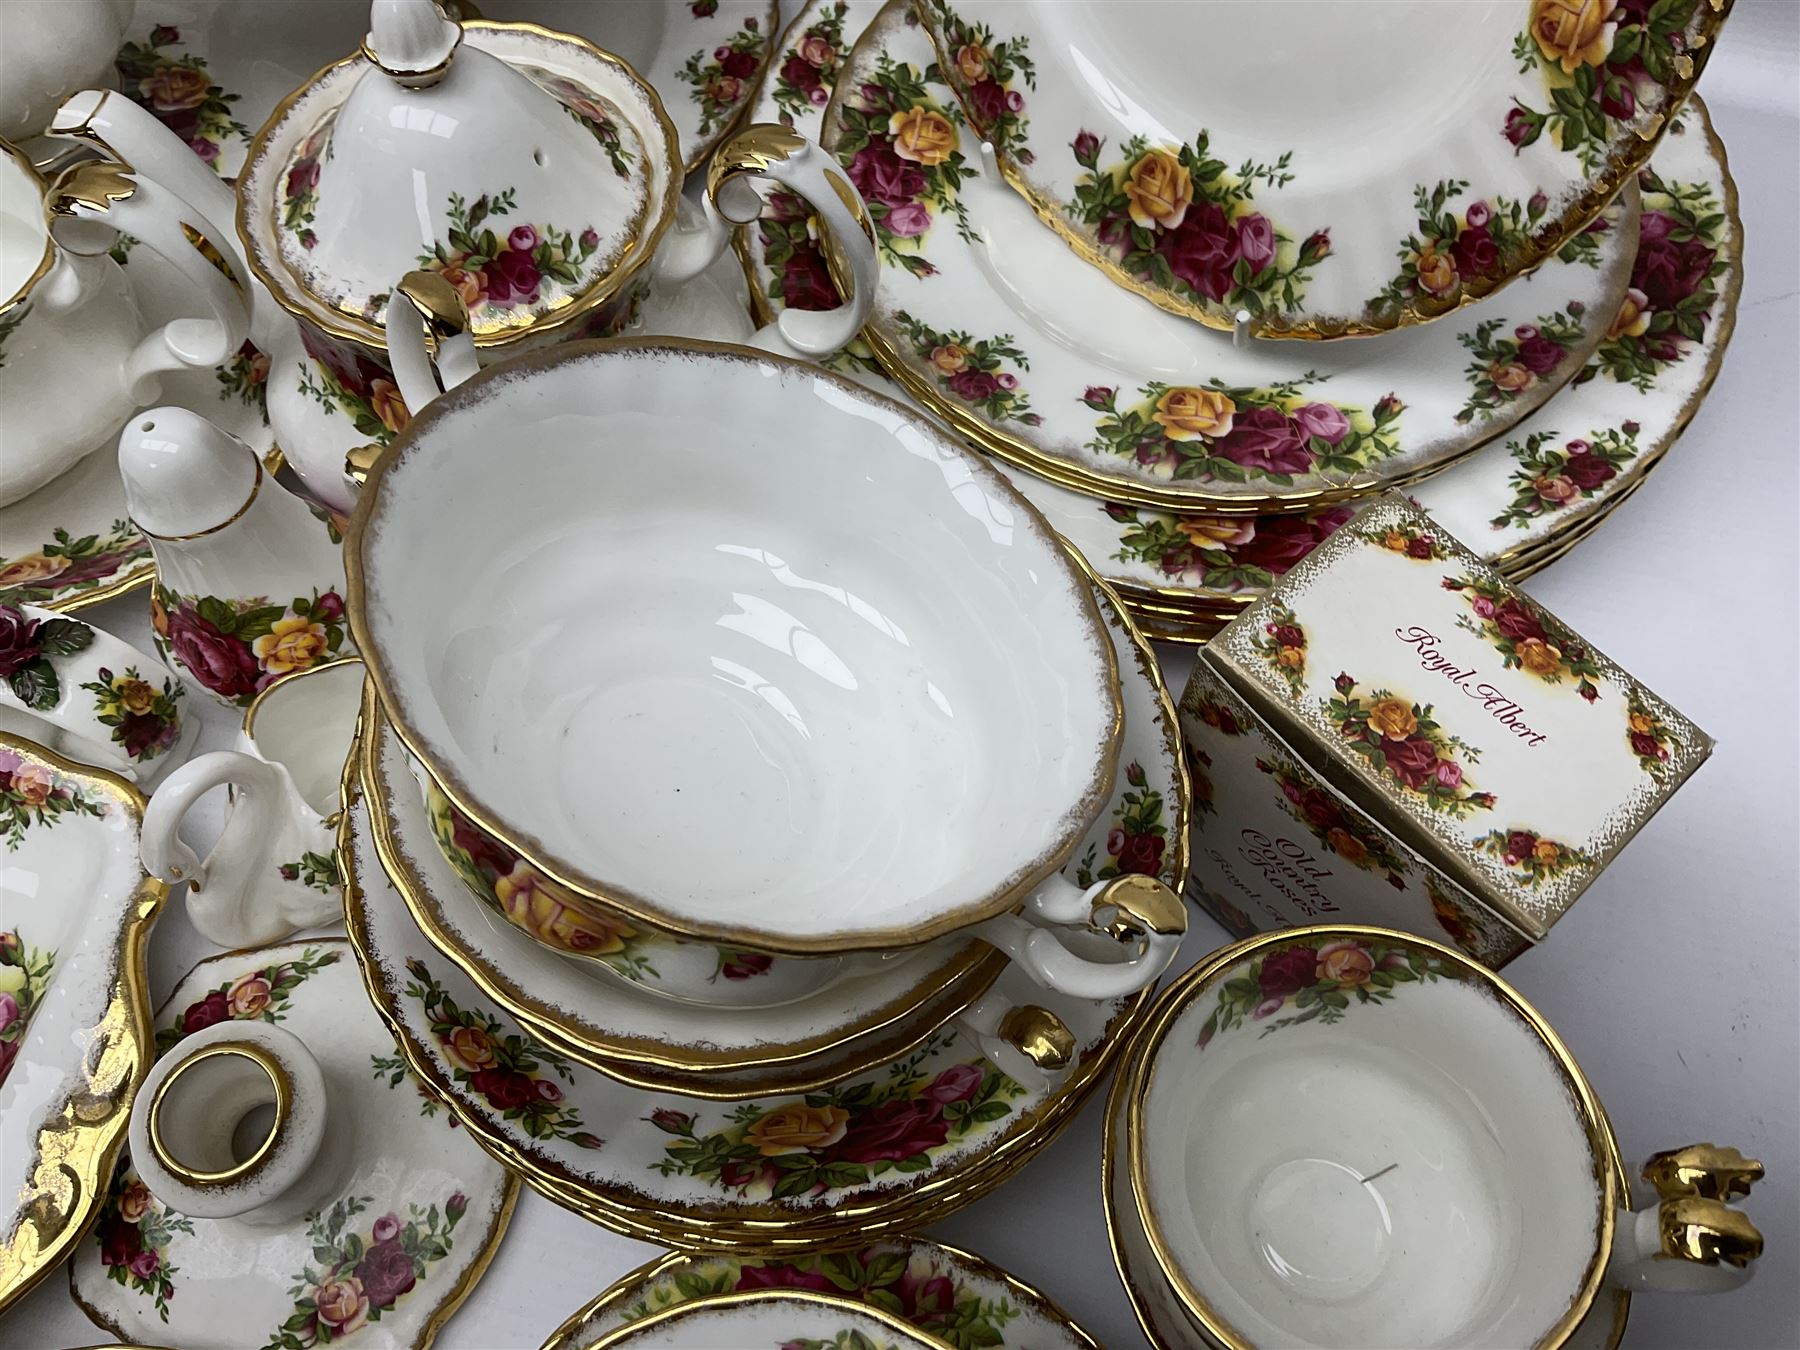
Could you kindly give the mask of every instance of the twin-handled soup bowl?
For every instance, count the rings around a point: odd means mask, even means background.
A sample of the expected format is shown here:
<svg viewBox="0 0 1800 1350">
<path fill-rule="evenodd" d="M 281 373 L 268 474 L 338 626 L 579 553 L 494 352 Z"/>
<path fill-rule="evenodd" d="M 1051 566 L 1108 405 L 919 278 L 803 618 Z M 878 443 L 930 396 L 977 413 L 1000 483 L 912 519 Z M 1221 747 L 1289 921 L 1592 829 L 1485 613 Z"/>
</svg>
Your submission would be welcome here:
<svg viewBox="0 0 1800 1350">
<path fill-rule="evenodd" d="M 1165 992 L 1111 1098 L 1105 1184 L 1116 1258 L 1141 1319 L 1159 1346 L 1584 1347 L 1616 1344 L 1633 1288 L 1705 1292 L 1734 1288 L 1748 1277 L 1762 1239 L 1733 1199 L 1746 1194 L 1763 1169 L 1732 1149 L 1700 1144 L 1654 1156 L 1629 1180 L 1607 1115 L 1566 1048 L 1538 1013 L 1496 975 L 1453 949 L 1394 930 L 1345 926 L 1284 930 L 1234 945 L 1209 958 Z"/>
<path fill-rule="evenodd" d="M 481 373 L 432 403 L 372 469 L 350 527 L 346 560 L 354 627 L 387 713 L 432 785 L 461 818 L 463 843 L 497 848 L 586 922 L 728 946 L 781 969 L 768 988 L 796 998 L 889 953 L 957 933 L 1007 950 L 1045 985 L 1088 998 L 1142 989 L 1167 965 L 1185 924 L 1175 896 L 1137 875 L 1081 889 L 1056 873 L 1110 793 L 1121 718 L 1115 657 L 1088 587 L 1043 519 L 994 471 L 893 402 L 816 368 L 740 348 L 667 340 L 571 345 Z M 652 986 L 675 997 L 714 1001 L 716 966 L 701 962 Z"/>
</svg>

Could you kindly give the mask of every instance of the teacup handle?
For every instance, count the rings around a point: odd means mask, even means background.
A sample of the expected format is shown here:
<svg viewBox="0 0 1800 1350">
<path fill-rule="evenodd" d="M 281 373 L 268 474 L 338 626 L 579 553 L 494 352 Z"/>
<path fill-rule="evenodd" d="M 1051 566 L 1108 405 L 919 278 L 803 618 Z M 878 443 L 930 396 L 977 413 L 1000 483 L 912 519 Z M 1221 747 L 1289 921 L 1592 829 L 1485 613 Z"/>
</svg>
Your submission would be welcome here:
<svg viewBox="0 0 1800 1350">
<path fill-rule="evenodd" d="M 1016 1003 L 992 987 L 953 1020 L 958 1031 L 973 1038 L 985 1057 L 1009 1076 L 1028 1087 L 1044 1088 L 1061 1079 L 1075 1059 L 1076 1040 L 1062 1019 L 1040 1006 Z"/>
<path fill-rule="evenodd" d="M 480 369 L 465 302 L 455 288 L 439 273 L 420 270 L 407 273 L 392 290 L 385 321 L 387 351 L 398 387 L 410 413 L 416 415 L 435 398 L 469 379 Z"/>
<path fill-rule="evenodd" d="M 300 929 L 326 924 L 341 916 L 341 900 L 336 891 L 322 892 L 280 874 L 279 848 L 329 836 L 280 767 L 237 751 L 214 751 L 182 765 L 153 795 L 143 817 L 139 855 L 146 872 L 169 884 L 189 883 L 188 912 L 200 934 L 223 947 L 243 947 L 275 941 Z M 220 786 L 234 786 L 239 794 L 215 848 L 203 862 L 177 834 L 181 823 L 200 797 Z"/>
<path fill-rule="evenodd" d="M 1026 903 L 1024 913 L 999 916 L 974 926 L 970 932 L 1011 955 L 1044 989 L 1091 1001 L 1132 995 L 1155 982 L 1172 961 L 1186 932 L 1187 914 L 1179 896 L 1156 878 L 1128 873 L 1084 888 L 1056 875 L 1046 880 Z M 1089 958 L 1070 948 L 1058 930 L 1094 945 L 1096 956 Z"/>
<path fill-rule="evenodd" d="M 96 220 L 137 237 L 176 267 L 209 317 L 173 319 L 142 339 L 126 362 L 125 375 L 131 397 L 140 404 L 156 398 L 156 374 L 188 367 L 219 366 L 244 344 L 249 324 L 249 295 L 231 260 L 232 256 L 209 231 L 203 215 L 170 190 L 132 173 L 126 164 L 98 159 L 73 165 L 57 176 L 46 197 L 54 231 L 57 220 Z"/>
<path fill-rule="evenodd" d="M 798 195 L 810 205 L 819 222 L 822 246 L 844 302 L 834 309 L 819 311 L 786 310 L 751 339 L 751 344 L 776 354 L 816 359 L 829 356 L 853 342 L 868 318 L 878 286 L 879 267 L 862 196 L 818 145 L 791 129 L 770 122 L 745 126 L 722 143 L 709 164 L 700 220 L 684 219 L 665 237 L 654 264 L 656 279 L 675 284 L 699 274 L 725 252 L 735 226 L 754 222 L 763 206 L 750 181 L 758 177 Z"/>
<path fill-rule="evenodd" d="M 1747 1282 L 1763 1249 L 1762 1235 L 1744 1212 L 1726 1202 L 1745 1195 L 1764 1174 L 1762 1163 L 1744 1157 L 1736 1148 L 1722 1148 L 1706 1143 L 1658 1153 L 1642 1164 L 1634 1197 L 1641 1206 L 1618 1214 L 1607 1280 L 1620 1288 L 1692 1293 L 1724 1293 Z"/>
</svg>

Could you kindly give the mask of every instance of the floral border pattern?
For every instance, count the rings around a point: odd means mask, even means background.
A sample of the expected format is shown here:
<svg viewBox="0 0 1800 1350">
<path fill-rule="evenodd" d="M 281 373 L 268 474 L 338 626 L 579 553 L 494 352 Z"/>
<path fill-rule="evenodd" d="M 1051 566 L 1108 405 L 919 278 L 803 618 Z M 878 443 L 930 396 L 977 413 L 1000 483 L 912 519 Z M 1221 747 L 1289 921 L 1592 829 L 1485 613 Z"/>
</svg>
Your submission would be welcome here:
<svg viewBox="0 0 1800 1350">
<path fill-rule="evenodd" d="M 1154 568 L 1165 578 L 1180 585 L 1231 593 L 1264 590 L 1355 514 L 1354 507 L 1333 507 L 1317 513 L 1294 513 L 1275 516 L 1232 516 L 1178 515 L 1114 503 L 1100 503 L 1099 508 L 1121 527 L 1118 550 L 1110 555 L 1114 561 L 1139 563 Z"/>
<path fill-rule="evenodd" d="M 282 1022 L 292 992 L 313 974 L 340 961 L 341 951 L 306 947 L 297 959 L 268 966 L 222 982 L 188 1005 L 175 1020 L 156 1032 L 156 1052 L 159 1057 L 188 1035 L 223 1021 L 243 1021 Z"/>
<path fill-rule="evenodd" d="M 1464 763 L 1479 764 L 1480 750 L 1445 730 L 1433 719 L 1433 705 L 1412 702 L 1384 688 L 1359 695 L 1357 680 L 1342 672 L 1334 680 L 1335 695 L 1320 702 L 1327 719 L 1338 728 L 1346 746 L 1386 780 L 1419 799 L 1431 810 L 1459 818 L 1494 808 L 1496 795 L 1476 790 L 1467 777 Z"/>
<path fill-rule="evenodd" d="M 114 1173 L 93 1231 L 107 1279 L 152 1300 L 162 1322 L 168 1321 L 168 1304 L 177 1291 L 172 1278 L 179 1270 L 168 1261 L 168 1249 L 175 1233 L 194 1234 L 190 1219 L 159 1204 L 124 1156 Z"/>
<path fill-rule="evenodd" d="M 1392 840 L 1377 825 L 1352 810 L 1298 766 L 1284 759 L 1269 760 L 1258 756 L 1255 767 L 1278 785 L 1290 815 L 1312 833 L 1320 846 L 1361 870 L 1383 873 L 1393 888 L 1402 890 L 1412 867 L 1394 848 Z"/>
<path fill-rule="evenodd" d="M 234 139 L 248 144 L 252 136 L 248 127 L 234 116 L 232 106 L 241 96 L 227 91 L 213 81 L 204 58 L 190 54 L 177 55 L 164 49 L 182 45 L 180 29 L 166 25 L 156 25 L 143 43 L 125 41 L 114 58 L 121 93 L 148 111 L 180 139 L 202 160 L 216 169 L 225 143 Z"/>
<path fill-rule="evenodd" d="M 1403 946 L 1345 938 L 1316 947 L 1302 942 L 1277 946 L 1261 954 L 1243 974 L 1233 976 L 1221 984 L 1216 1004 L 1204 1023 L 1196 1044 L 1203 1050 L 1218 1034 L 1232 1031 L 1248 1022 L 1266 1022 L 1258 1038 L 1287 1027 L 1315 1021 L 1327 1026 L 1340 1021 L 1351 1006 L 1390 1002 L 1399 986 L 1456 978 L 1456 972 L 1441 960 Z"/>
<path fill-rule="evenodd" d="M 1574 501 L 1592 498 L 1629 466 L 1639 453 L 1636 438 L 1641 424 L 1627 418 L 1617 429 L 1607 428 L 1555 445 L 1559 438 L 1554 431 L 1533 432 L 1522 441 L 1508 440 L 1505 448 L 1518 464 L 1508 479 L 1514 495 L 1507 507 L 1489 522 L 1495 529 L 1524 528 L 1537 518 L 1562 509 Z"/>
<path fill-rule="evenodd" d="M 100 724 L 111 728 L 110 741 L 119 745 L 130 759 L 142 765 L 155 759 L 175 743 L 180 734 L 181 718 L 178 704 L 186 694 L 186 687 L 165 674 L 160 688 L 145 679 L 134 664 L 118 674 L 103 666 L 97 670 L 97 680 L 82 683 L 81 689 L 94 695 L 94 716 Z"/>
<path fill-rule="evenodd" d="M 295 597 L 286 604 L 271 604 L 265 596 L 228 598 L 182 595 L 156 583 L 152 590 L 151 612 L 153 633 L 160 654 L 218 697 L 235 706 L 247 706 L 261 690 L 283 676 L 311 668 L 342 653 L 348 633 L 343 600 L 334 589 Z"/>
<path fill-rule="evenodd" d="M 1516 270 L 1516 260 L 1530 248 L 1532 235 L 1547 212 L 1548 200 L 1539 192 L 1524 203 L 1500 196 L 1469 202 L 1458 213 L 1453 204 L 1470 188 L 1467 180 L 1444 179 L 1431 186 L 1418 185 L 1415 189 L 1416 228 L 1397 250 L 1401 265 L 1386 287 L 1372 300 L 1370 309 L 1378 315 L 1396 315 L 1420 297 L 1448 297 L 1470 281 L 1491 281 Z"/>
<path fill-rule="evenodd" d="M 1586 308 L 1579 300 L 1570 300 L 1564 310 L 1537 317 L 1536 323 L 1515 325 L 1510 335 L 1497 335 L 1509 322 L 1502 318 L 1483 320 L 1474 330 L 1456 335 L 1473 358 L 1465 372 L 1472 391 L 1455 418 L 1458 423 L 1467 424 L 1479 417 L 1488 418 L 1558 370 L 1585 336 L 1580 317 Z"/>
<path fill-rule="evenodd" d="M 828 103 L 848 48 L 844 31 L 844 21 L 849 8 L 845 0 L 834 0 L 819 11 L 818 17 L 803 30 L 783 54 L 775 75 L 771 97 L 786 125 L 794 126 L 796 119 L 823 109 Z"/>
<path fill-rule="evenodd" d="M 1028 371 L 1028 360 L 1009 334 L 979 339 L 964 331 L 939 332 L 900 309 L 892 316 L 912 346 L 913 355 L 930 370 L 941 390 L 996 422 L 1014 421 L 1027 426 L 1040 425 L 1042 418 L 1030 410 L 1028 397 L 1006 363 Z"/>
<path fill-rule="evenodd" d="M 1628 696 L 1626 738 L 1641 767 L 1660 784 L 1666 779 L 1670 760 L 1677 743 L 1675 735 L 1634 688 Z"/>
<path fill-rule="evenodd" d="M 1284 604 L 1276 603 L 1269 608 L 1267 621 L 1262 625 L 1262 631 L 1251 638 L 1251 647 L 1270 664 L 1272 670 L 1284 680 L 1295 700 L 1305 693 L 1305 680 L 1307 636 L 1294 611 Z"/>
<path fill-rule="evenodd" d="M 61 617 L 38 619 L 30 617 L 15 605 L 0 603 L 0 677 L 10 692 L 27 710 L 44 711 L 55 707 L 61 695 L 61 685 L 53 658 L 75 655 L 92 645 L 93 627 L 78 620 Z"/>
<path fill-rule="evenodd" d="M 26 946 L 15 929 L 0 932 L 0 1086 L 4 1084 L 16 1059 L 30 1021 L 47 988 L 57 960 L 57 952 Z"/>
<path fill-rule="evenodd" d="M 67 528 L 55 528 L 52 539 L 34 552 L 0 560 L 0 598 L 16 604 L 58 604 L 111 583 L 132 566 L 151 561 L 153 555 L 148 541 L 128 519 L 114 520 L 104 540 L 96 533 L 73 538 Z"/>
<path fill-rule="evenodd" d="M 1115 801 L 1105 845 L 1105 860 L 1100 862 L 1099 845 L 1090 843 L 1076 866 L 1075 884 L 1084 887 L 1130 873 L 1156 877 L 1162 876 L 1167 838 L 1164 798 L 1158 789 L 1148 786 L 1146 772 L 1135 759 L 1125 766 L 1126 789 Z"/>
<path fill-rule="evenodd" d="M 771 38 L 761 32 L 760 21 L 754 16 L 746 16 L 740 29 L 708 55 L 704 49 L 693 53 L 675 74 L 691 87 L 689 98 L 702 110 L 698 129 L 701 135 L 709 135 L 724 126 L 753 85 L 760 70 Z M 695 17 L 708 17 L 696 9 Z"/>
<path fill-rule="evenodd" d="M 1532 887 L 1553 880 L 1574 869 L 1591 867 L 1596 860 L 1590 853 L 1573 845 L 1556 841 L 1530 830 L 1514 829 L 1509 831 L 1493 830 L 1482 838 L 1477 846 L 1483 853 L 1500 858 L 1506 867 L 1520 870 L 1525 885 Z"/>
<path fill-rule="evenodd" d="M 83 793 L 77 783 L 47 765 L 0 746 L 0 838 L 4 839 L 7 851 L 15 851 L 23 842 L 27 830 L 35 826 L 50 828 L 67 813 L 102 819 L 108 812 L 107 799 L 94 800 Z"/>
<path fill-rule="evenodd" d="M 1549 685 L 1559 685 L 1566 676 L 1574 680 L 1580 697 L 1591 704 L 1599 699 L 1602 674 L 1585 644 L 1568 628 L 1503 582 L 1470 575 L 1444 578 L 1442 588 L 1461 594 L 1472 612 L 1457 616 L 1457 626 L 1485 640 L 1502 656 L 1504 669 L 1520 668 Z"/>
</svg>

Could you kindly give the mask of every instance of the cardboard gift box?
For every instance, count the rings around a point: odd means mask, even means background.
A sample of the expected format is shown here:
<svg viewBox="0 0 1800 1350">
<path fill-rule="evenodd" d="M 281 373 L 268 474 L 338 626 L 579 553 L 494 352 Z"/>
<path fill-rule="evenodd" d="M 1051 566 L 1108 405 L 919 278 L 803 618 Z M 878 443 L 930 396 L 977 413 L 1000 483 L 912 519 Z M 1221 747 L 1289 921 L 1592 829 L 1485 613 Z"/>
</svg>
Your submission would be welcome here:
<svg viewBox="0 0 1800 1350">
<path fill-rule="evenodd" d="M 1539 940 L 1711 751 L 1710 738 L 1396 494 L 1388 494 L 1347 523 L 1201 650 L 1179 711 L 1196 798 L 1188 895 L 1237 934 L 1322 921 L 1377 923 L 1447 941 L 1496 968 Z"/>
</svg>

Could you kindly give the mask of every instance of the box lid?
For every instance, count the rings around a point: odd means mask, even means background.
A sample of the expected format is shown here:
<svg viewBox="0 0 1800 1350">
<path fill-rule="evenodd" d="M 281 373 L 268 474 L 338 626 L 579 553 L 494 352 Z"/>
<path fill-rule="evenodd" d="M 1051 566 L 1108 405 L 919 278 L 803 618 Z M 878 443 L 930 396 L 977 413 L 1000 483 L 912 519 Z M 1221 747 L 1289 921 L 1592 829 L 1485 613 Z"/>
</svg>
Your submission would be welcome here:
<svg viewBox="0 0 1800 1350">
<path fill-rule="evenodd" d="M 1429 861 L 1539 938 L 1711 751 L 1712 739 L 1397 495 L 1389 493 L 1342 527 L 1204 648 L 1201 656 L 1266 718 L 1307 762 Z"/>
</svg>

